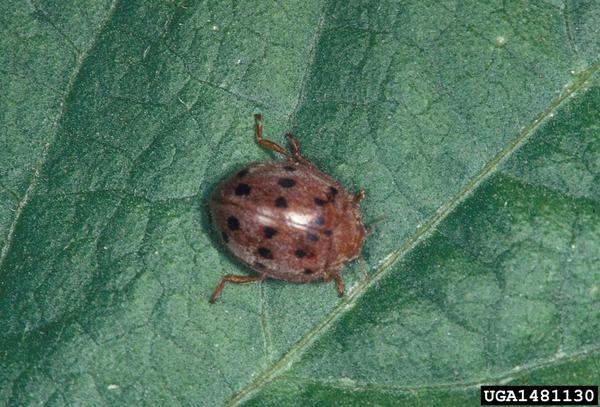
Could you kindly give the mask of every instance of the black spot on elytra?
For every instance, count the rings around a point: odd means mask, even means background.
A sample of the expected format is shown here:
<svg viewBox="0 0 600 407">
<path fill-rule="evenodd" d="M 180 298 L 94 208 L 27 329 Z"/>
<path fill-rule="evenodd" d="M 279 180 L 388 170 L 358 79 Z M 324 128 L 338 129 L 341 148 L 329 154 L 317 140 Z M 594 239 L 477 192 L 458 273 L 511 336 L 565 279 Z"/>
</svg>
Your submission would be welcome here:
<svg viewBox="0 0 600 407">
<path fill-rule="evenodd" d="M 306 256 L 308 254 L 302 249 L 297 249 L 295 252 L 295 256 L 299 258 L 302 258 Z"/>
<path fill-rule="evenodd" d="M 287 200 L 283 197 L 278 197 L 275 201 L 275 206 L 279 208 L 287 208 Z"/>
<path fill-rule="evenodd" d="M 314 274 L 315 271 L 311 269 L 307 268 L 305 269 L 304 269 L 303 273 L 307 275 Z"/>
<path fill-rule="evenodd" d="M 254 263 L 254 266 L 258 268 L 263 269 L 265 268 L 265 265 L 262 263 L 257 261 L 257 262 Z"/>
<path fill-rule="evenodd" d="M 248 169 L 244 169 L 242 170 L 237 173 L 237 177 L 240 178 L 242 178 L 249 173 Z"/>
<path fill-rule="evenodd" d="M 240 225 L 239 221 L 236 217 L 232 216 L 229 216 L 227 219 L 227 224 L 229 229 L 233 231 L 239 230 L 240 229 Z"/>
<path fill-rule="evenodd" d="M 318 225 L 324 225 L 325 223 L 325 218 L 322 216 L 320 216 L 315 219 L 315 223 Z"/>
<path fill-rule="evenodd" d="M 288 166 L 290 165 L 282 167 L 287 171 L 291 172 L 296 171 L 296 168 L 292 166 Z"/>
<path fill-rule="evenodd" d="M 224 242 L 227 243 L 229 242 L 229 237 L 226 232 L 222 232 L 221 234 Z"/>
<path fill-rule="evenodd" d="M 318 241 L 319 239 L 319 238 L 316 234 L 310 233 L 309 232 L 307 236 L 308 240 L 313 241 Z"/>
<path fill-rule="evenodd" d="M 327 195 L 329 201 L 334 201 L 337 194 L 338 194 L 338 190 L 335 187 L 331 186 L 330 186 L 328 191 L 326 195 Z"/>
<path fill-rule="evenodd" d="M 270 239 L 276 235 L 278 233 L 276 229 L 269 227 L 265 227 L 264 230 L 264 234 L 265 238 Z"/>
<path fill-rule="evenodd" d="M 251 188 L 248 184 L 244 183 L 239 183 L 235 189 L 235 194 L 238 196 L 247 196 L 250 194 Z"/>
<path fill-rule="evenodd" d="M 263 247 L 259 247 L 258 250 L 258 254 L 262 257 L 268 259 L 273 259 L 273 256 L 271 250 L 267 248 Z"/>
<path fill-rule="evenodd" d="M 327 236 L 332 236 L 333 231 L 328 229 L 324 231 L 324 234 Z"/>
<path fill-rule="evenodd" d="M 282 187 L 287 188 L 291 188 L 295 186 L 296 185 L 296 181 L 294 179 L 288 178 L 280 178 L 278 182 L 278 184 Z"/>
<path fill-rule="evenodd" d="M 319 198 L 314 198 L 314 201 L 317 206 L 323 206 L 328 202 L 324 200 Z"/>
</svg>

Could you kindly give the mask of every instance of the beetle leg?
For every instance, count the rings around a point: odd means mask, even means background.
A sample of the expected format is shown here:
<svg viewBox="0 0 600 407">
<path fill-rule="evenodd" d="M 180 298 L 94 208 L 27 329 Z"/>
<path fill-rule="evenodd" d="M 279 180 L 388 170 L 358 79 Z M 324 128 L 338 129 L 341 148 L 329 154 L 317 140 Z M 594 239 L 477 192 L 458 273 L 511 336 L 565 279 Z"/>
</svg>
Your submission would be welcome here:
<svg viewBox="0 0 600 407">
<path fill-rule="evenodd" d="M 334 280 L 336 285 L 336 289 L 339 297 L 343 297 L 344 295 L 344 283 L 338 271 L 325 275 L 324 281 L 328 282 L 329 281 Z"/>
<path fill-rule="evenodd" d="M 364 189 L 362 189 L 356 193 L 353 198 L 353 203 L 356 204 L 360 203 L 365 197 L 365 193 Z"/>
<path fill-rule="evenodd" d="M 359 262 L 360 270 L 361 268 L 361 273 L 363 274 L 364 278 L 368 280 L 369 279 L 369 275 L 366 269 L 366 263 L 361 253 L 358 258 Z"/>
<path fill-rule="evenodd" d="M 334 282 L 335 280 L 336 287 L 338 294 L 339 297 L 343 297 L 344 295 L 344 284 L 342 279 L 339 273 L 337 273 L 333 276 Z"/>
<path fill-rule="evenodd" d="M 299 141 L 290 133 L 286 133 L 287 138 L 288 138 L 292 148 L 292 153 L 294 157 L 298 162 L 306 164 L 312 164 L 300 154 Z"/>
<path fill-rule="evenodd" d="M 214 303 L 220 296 L 221 292 L 223 289 L 226 283 L 234 283 L 238 284 L 259 281 L 261 281 L 265 278 L 262 276 L 252 276 L 254 277 L 247 276 L 229 275 L 225 275 L 215 289 L 209 301 L 210 303 Z"/>
<path fill-rule="evenodd" d="M 266 148 L 281 154 L 287 157 L 288 161 L 292 161 L 293 159 L 291 155 L 287 150 L 276 143 L 272 141 L 263 138 L 263 134 L 262 115 L 260 114 L 255 114 L 255 133 L 258 144 Z"/>
</svg>

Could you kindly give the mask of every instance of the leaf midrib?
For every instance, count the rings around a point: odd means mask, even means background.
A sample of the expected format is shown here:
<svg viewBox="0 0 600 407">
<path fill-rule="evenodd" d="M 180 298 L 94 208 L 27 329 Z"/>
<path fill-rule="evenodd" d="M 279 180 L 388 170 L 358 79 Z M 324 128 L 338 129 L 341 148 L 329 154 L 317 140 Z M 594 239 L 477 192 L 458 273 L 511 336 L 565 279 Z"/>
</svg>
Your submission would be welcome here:
<svg viewBox="0 0 600 407">
<path fill-rule="evenodd" d="M 482 183 L 496 172 L 499 166 L 531 138 L 537 128 L 547 119 L 551 118 L 561 105 L 581 89 L 585 88 L 592 76 L 600 70 L 600 58 L 590 68 L 579 73 L 574 82 L 565 87 L 560 96 L 550 102 L 547 108 L 533 118 L 531 123 L 523 128 L 516 138 L 512 140 L 483 166 L 481 170 L 471 178 L 459 192 L 453 196 L 444 204 L 438 208 L 434 215 L 396 250 L 391 252 L 377 270 L 371 273 L 369 279 L 360 281 L 352 292 L 342 299 L 321 322 L 308 332 L 277 361 L 257 375 L 254 380 L 245 386 L 224 405 L 228 407 L 237 405 L 248 397 L 273 380 L 293 364 L 298 357 L 335 321 L 342 316 L 355 305 L 358 299 L 372 286 L 377 284 L 395 264 L 415 248 L 422 241 L 431 235 L 438 225 L 452 213 L 454 209 L 467 199 Z"/>
<path fill-rule="evenodd" d="M 518 376 L 522 376 L 534 371 L 555 365 L 566 363 L 588 356 L 600 355 L 600 346 L 591 346 L 571 353 L 560 355 L 554 355 L 554 357 L 537 360 L 523 366 L 520 366 L 502 374 L 496 375 L 491 375 L 475 380 L 469 380 L 431 384 L 408 386 L 359 382 L 348 383 L 337 380 L 314 379 L 305 377 L 289 375 L 282 375 L 274 379 L 273 381 L 285 380 L 300 384 L 313 384 L 348 390 L 369 390 L 392 391 L 406 393 L 412 393 L 416 391 L 432 390 L 437 389 L 446 389 L 456 391 L 478 388 L 482 385 L 488 383 L 501 383 L 514 378 Z"/>
<path fill-rule="evenodd" d="M 49 133 L 39 158 L 33 168 L 31 181 L 27 189 L 18 204 L 13 221 L 10 226 L 6 235 L 5 243 L 0 254 L 0 269 L 4 268 L 3 267 L 9 252 L 13 245 L 14 233 L 23 213 L 33 194 L 38 182 L 41 171 L 47 160 L 49 151 L 55 141 L 62 119 L 66 112 L 68 107 L 66 103 L 72 92 L 82 67 L 90 53 L 95 47 L 98 41 L 115 12 L 118 0 L 112 0 L 111 4 L 105 18 L 100 22 L 99 27 L 96 33 L 93 37 L 89 47 L 83 52 L 78 55 L 76 64 L 68 81 L 60 103 L 61 108 L 53 123 L 50 127 Z M 65 35 L 57 30 L 61 36 Z"/>
</svg>

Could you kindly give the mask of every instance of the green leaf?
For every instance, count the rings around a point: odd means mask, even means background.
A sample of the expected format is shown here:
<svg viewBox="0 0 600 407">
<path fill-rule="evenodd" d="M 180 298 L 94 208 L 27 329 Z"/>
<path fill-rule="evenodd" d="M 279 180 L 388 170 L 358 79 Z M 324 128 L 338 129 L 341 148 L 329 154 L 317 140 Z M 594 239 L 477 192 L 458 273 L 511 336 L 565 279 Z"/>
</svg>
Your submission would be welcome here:
<svg viewBox="0 0 600 407">
<path fill-rule="evenodd" d="M 17 4 L 0 2 L 0 404 L 169 405 L 400 405 L 479 405 L 478 386 L 483 383 L 597 384 L 600 379 L 600 46 L 600 7 L 594 2 L 230 2 L 34 2 Z M 295 132 L 306 156 L 353 191 L 366 188 L 363 212 L 367 224 L 381 218 L 363 248 L 368 278 L 353 264 L 343 272 L 348 295 L 340 301 L 331 283 L 293 284 L 270 280 L 258 285 L 227 286 L 218 304 L 207 304 L 210 294 L 224 273 L 244 274 L 248 271 L 224 253 L 211 228 L 206 203 L 213 187 L 230 172 L 249 162 L 274 158 L 254 143 L 252 113 L 264 113 L 267 137 L 282 143 L 285 131 Z"/>
</svg>

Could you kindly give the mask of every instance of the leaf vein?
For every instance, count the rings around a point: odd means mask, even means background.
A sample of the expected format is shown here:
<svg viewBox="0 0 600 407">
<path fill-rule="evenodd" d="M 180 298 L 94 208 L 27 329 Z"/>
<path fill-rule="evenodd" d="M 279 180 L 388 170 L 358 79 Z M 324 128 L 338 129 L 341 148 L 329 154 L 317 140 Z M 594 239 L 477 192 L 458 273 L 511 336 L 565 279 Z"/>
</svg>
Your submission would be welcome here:
<svg viewBox="0 0 600 407">
<path fill-rule="evenodd" d="M 16 212 L 13 221 L 8 230 L 5 243 L 0 254 L 0 269 L 2 268 L 11 248 L 17 224 L 20 220 L 25 208 L 29 202 L 37 185 L 41 171 L 48 157 L 48 153 L 52 144 L 56 139 L 59 125 L 67 110 L 66 102 L 73 89 L 74 85 L 84 63 L 88 56 L 90 51 L 94 48 L 108 23 L 114 14 L 118 0 L 113 0 L 105 18 L 100 24 L 97 32 L 93 38 L 90 47 L 84 52 L 78 55 L 77 62 L 67 84 L 61 104 L 61 108 L 51 127 L 47 140 L 42 150 L 40 157 L 34 167 L 32 179 L 25 193 L 17 206 Z"/>
<path fill-rule="evenodd" d="M 507 380 L 513 379 L 517 375 L 521 375 L 556 364 L 566 363 L 570 361 L 600 353 L 600 346 L 594 346 L 566 355 L 557 354 L 550 358 L 539 360 L 523 366 L 517 367 L 506 373 L 498 375 L 492 375 L 473 381 L 461 381 L 428 385 L 405 386 L 390 384 L 378 384 L 354 382 L 346 382 L 338 380 L 314 379 L 298 376 L 292 376 L 282 375 L 272 381 L 287 380 L 302 384 L 313 384 L 324 385 L 336 388 L 362 391 L 367 390 L 371 391 L 374 390 L 408 392 L 437 389 L 449 389 L 456 390 L 460 385 L 462 390 L 473 388 L 477 388 L 483 384 L 490 383 L 503 383 Z"/>
</svg>

